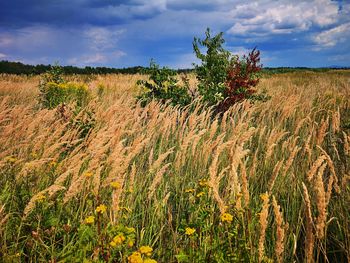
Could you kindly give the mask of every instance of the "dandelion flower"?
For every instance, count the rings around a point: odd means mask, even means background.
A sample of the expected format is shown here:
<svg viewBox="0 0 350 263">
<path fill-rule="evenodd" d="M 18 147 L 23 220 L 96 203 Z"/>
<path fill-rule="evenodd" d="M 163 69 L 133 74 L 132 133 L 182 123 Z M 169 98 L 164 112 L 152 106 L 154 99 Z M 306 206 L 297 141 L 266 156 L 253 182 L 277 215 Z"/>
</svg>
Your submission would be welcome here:
<svg viewBox="0 0 350 263">
<path fill-rule="evenodd" d="M 143 254 L 148 255 L 146 256 L 151 256 L 151 254 L 153 250 L 150 246 L 141 246 L 139 249 L 140 253 Z"/>
<path fill-rule="evenodd" d="M 88 224 L 93 224 L 95 219 L 95 217 L 93 216 L 89 216 L 85 219 L 85 223 Z"/>
<path fill-rule="evenodd" d="M 95 211 L 98 213 L 102 213 L 106 212 L 107 208 L 104 204 L 102 204 L 98 206 Z"/>
<path fill-rule="evenodd" d="M 143 258 L 142 260 L 141 253 L 139 252 L 133 252 L 128 258 L 128 262 L 131 263 L 143 263 Z"/>
<path fill-rule="evenodd" d="M 143 263 L 157 263 L 157 261 L 153 259 L 148 258 L 144 260 Z"/>
<path fill-rule="evenodd" d="M 223 222 L 227 222 L 229 223 L 233 221 L 233 216 L 231 214 L 227 213 L 223 213 L 220 218 L 221 218 L 222 223 Z"/>
<path fill-rule="evenodd" d="M 186 227 L 185 230 L 185 234 L 189 236 L 194 234 L 196 231 L 194 228 Z"/>
</svg>

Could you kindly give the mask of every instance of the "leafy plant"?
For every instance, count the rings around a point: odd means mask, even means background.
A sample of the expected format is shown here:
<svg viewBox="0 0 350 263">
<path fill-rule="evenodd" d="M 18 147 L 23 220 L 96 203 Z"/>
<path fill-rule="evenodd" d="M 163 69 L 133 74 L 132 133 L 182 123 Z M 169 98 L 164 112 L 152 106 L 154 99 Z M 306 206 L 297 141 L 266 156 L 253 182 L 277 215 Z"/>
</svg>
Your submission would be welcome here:
<svg viewBox="0 0 350 263">
<path fill-rule="evenodd" d="M 193 43 L 193 48 L 196 55 L 198 59 L 202 60 L 202 65 L 196 65 L 195 69 L 198 81 L 198 90 L 200 95 L 203 96 L 204 101 L 211 105 L 216 104 L 224 99 L 226 87 L 225 83 L 227 79 L 227 71 L 230 63 L 230 59 L 231 55 L 229 51 L 225 50 L 222 45 L 224 44 L 223 34 L 222 32 L 212 38 L 209 27 L 205 33 L 206 37 L 202 40 L 195 37 Z M 200 46 L 205 47 L 207 50 L 205 54 L 200 51 Z"/>
<path fill-rule="evenodd" d="M 244 99 L 251 98 L 255 100 L 261 100 L 269 98 L 265 95 L 253 96 L 255 92 L 254 87 L 259 83 L 259 72 L 262 68 L 260 61 L 260 52 L 254 48 L 248 55 L 240 59 L 238 55 L 234 55 L 223 48 L 224 41 L 222 32 L 212 37 L 209 28 L 205 32 L 206 37 L 202 40 L 194 37 L 193 45 L 194 51 L 197 57 L 202 61 L 202 65 L 196 65 L 195 67 L 197 78 L 199 82 L 198 86 L 198 90 L 200 94 L 209 105 L 217 105 L 217 111 L 224 111 L 234 104 Z M 202 53 L 200 47 L 206 48 L 206 53 Z"/>
<path fill-rule="evenodd" d="M 85 84 L 69 82 L 65 81 L 62 76 L 62 70 L 60 66 L 54 65 L 51 70 L 44 74 L 40 81 L 39 86 L 40 95 L 39 100 L 42 106 L 45 108 L 51 109 L 56 107 L 61 104 L 75 102 L 77 107 L 80 108 L 87 104 L 90 99 L 90 93 Z"/>
<path fill-rule="evenodd" d="M 170 69 L 166 67 L 161 68 L 152 60 L 151 60 L 149 69 L 146 70 L 145 73 L 150 75 L 148 80 L 138 80 L 137 84 L 143 88 L 144 92 L 139 98 L 144 104 L 148 102 L 153 99 L 156 99 L 163 102 L 170 100 L 173 105 L 178 105 L 185 106 L 191 102 L 191 98 L 188 92 L 186 82 L 184 86 L 179 85 L 176 76 L 177 74 L 175 70 Z"/>
</svg>

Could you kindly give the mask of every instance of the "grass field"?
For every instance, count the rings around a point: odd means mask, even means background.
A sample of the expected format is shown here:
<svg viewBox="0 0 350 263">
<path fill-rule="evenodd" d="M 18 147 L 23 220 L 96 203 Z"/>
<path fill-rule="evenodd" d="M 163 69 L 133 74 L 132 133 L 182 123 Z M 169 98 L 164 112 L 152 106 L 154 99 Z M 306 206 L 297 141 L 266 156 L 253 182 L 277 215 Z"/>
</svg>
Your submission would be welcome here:
<svg viewBox="0 0 350 263">
<path fill-rule="evenodd" d="M 4 262 L 146 262 L 283 262 L 350 262 L 350 71 L 331 71 L 326 73 L 301 72 L 266 76 L 261 81 L 257 89 L 265 89 L 272 99 L 262 102 L 237 104 L 222 116 L 215 116 L 198 102 L 191 106 L 193 110 L 175 108 L 153 102 L 143 108 L 134 100 L 137 93 L 136 80 L 145 77 L 136 75 L 118 75 L 70 77 L 71 80 L 85 81 L 95 98 L 77 116 L 64 107 L 52 110 L 40 109 L 37 102 L 39 77 L 23 77 L 4 75 L 0 77 L 0 260 Z M 193 76 L 190 85 L 196 85 Z"/>
</svg>

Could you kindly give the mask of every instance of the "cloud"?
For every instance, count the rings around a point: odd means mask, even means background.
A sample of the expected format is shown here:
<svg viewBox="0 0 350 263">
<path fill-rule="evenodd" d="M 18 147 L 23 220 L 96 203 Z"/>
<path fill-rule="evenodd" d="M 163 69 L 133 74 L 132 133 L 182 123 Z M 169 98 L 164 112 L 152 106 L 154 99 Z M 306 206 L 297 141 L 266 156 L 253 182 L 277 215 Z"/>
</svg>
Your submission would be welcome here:
<svg viewBox="0 0 350 263">
<path fill-rule="evenodd" d="M 305 54 L 318 52 L 315 56 L 310 55 L 310 65 L 325 62 L 327 58 L 349 52 L 349 43 L 350 1 L 304 0 L 297 1 L 281 0 L 277 1 L 271 0 L 248 1 L 236 0 L 69 0 L 52 1 L 36 0 L 13 0 L 11 1 L 0 1 L 0 53 L 7 55 L 7 59 L 37 62 L 51 62 L 58 60 L 62 63 L 81 65 L 130 66 L 148 64 L 150 58 L 154 58 L 163 65 L 178 67 L 189 67 L 195 58 L 192 52 L 193 36 L 204 37 L 204 32 L 207 27 L 212 28 L 213 35 L 223 30 L 227 46 L 233 53 L 244 54 L 255 46 L 261 50 L 262 57 L 271 64 L 296 65 L 305 61 Z"/>
<path fill-rule="evenodd" d="M 80 28 L 75 28 L 67 27 L 62 31 L 59 27 L 45 26 L 42 25 L 26 27 L 14 30 L 0 30 L 0 52 L 8 55 L 9 59 L 26 62 L 45 63 L 52 63 L 57 60 L 62 64 L 77 64 L 82 65 L 110 63 L 121 58 L 121 57 L 126 56 L 126 52 L 120 49 L 118 45 L 119 38 L 123 35 L 124 30 L 118 27 L 105 27 L 87 26 Z"/>
<path fill-rule="evenodd" d="M 231 15 L 234 22 L 233 26 L 227 31 L 230 34 L 245 36 L 272 36 L 276 34 L 289 34 L 309 30 L 312 26 L 325 27 L 333 24 L 337 22 L 338 8 L 337 3 L 324 0 L 320 0 L 316 1 L 301 1 L 290 3 L 290 1 L 277 1 L 279 2 L 269 1 L 252 2 L 245 4 L 239 5 L 231 10 Z"/>
<path fill-rule="evenodd" d="M 84 31 L 84 35 L 89 39 L 91 46 L 90 44 L 91 49 L 96 50 L 104 50 L 108 49 L 113 48 L 115 47 L 118 41 L 120 36 L 126 31 L 122 29 L 109 28 L 101 27 L 90 27 Z"/>
<path fill-rule="evenodd" d="M 314 42 L 318 44 L 318 46 L 315 50 L 319 50 L 323 48 L 328 48 L 333 47 L 339 43 L 342 43 L 350 40 L 350 22 L 343 24 L 330 29 L 317 34 L 313 37 Z"/>
<path fill-rule="evenodd" d="M 3 59 L 7 57 L 7 55 L 2 53 L 0 53 L 0 59 Z"/>
</svg>

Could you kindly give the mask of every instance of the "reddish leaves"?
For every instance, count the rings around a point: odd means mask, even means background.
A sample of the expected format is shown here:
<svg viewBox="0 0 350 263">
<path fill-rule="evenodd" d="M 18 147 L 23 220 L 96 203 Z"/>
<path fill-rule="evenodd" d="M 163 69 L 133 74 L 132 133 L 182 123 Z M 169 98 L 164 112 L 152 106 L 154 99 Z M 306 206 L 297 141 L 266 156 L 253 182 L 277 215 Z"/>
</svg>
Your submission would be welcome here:
<svg viewBox="0 0 350 263">
<path fill-rule="evenodd" d="M 237 58 L 233 60 L 229 67 L 227 74 L 226 87 L 227 87 L 225 97 L 226 99 L 219 105 L 220 111 L 226 111 L 229 107 L 238 102 L 249 97 L 256 92 L 253 88 L 258 84 L 259 80 L 257 73 L 262 69 L 262 65 L 260 63 L 260 52 L 254 48 L 249 54 L 241 59 Z"/>
</svg>

